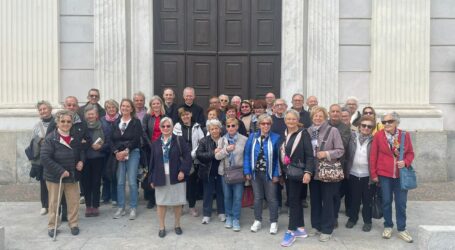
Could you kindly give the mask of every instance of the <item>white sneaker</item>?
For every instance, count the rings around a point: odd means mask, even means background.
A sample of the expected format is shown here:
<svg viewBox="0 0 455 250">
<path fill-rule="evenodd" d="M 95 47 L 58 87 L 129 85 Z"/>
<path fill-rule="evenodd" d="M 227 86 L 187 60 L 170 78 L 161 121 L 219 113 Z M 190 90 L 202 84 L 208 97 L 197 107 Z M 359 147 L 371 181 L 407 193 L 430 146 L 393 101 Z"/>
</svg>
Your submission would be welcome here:
<svg viewBox="0 0 455 250">
<path fill-rule="evenodd" d="M 278 224 L 276 222 L 272 222 L 274 223 L 271 223 L 270 228 L 270 234 L 276 234 L 278 231 Z"/>
<path fill-rule="evenodd" d="M 208 224 L 210 221 L 210 217 L 208 217 L 204 216 L 202 220 L 202 224 Z"/>
<path fill-rule="evenodd" d="M 226 221 L 226 217 L 225 214 L 219 214 L 218 217 L 221 222 L 225 222 Z"/>
<path fill-rule="evenodd" d="M 48 209 L 46 208 L 41 208 L 40 213 L 40 215 L 46 215 L 48 213 Z"/>
<path fill-rule="evenodd" d="M 126 213 L 125 209 L 123 208 L 118 208 L 116 212 L 113 217 L 114 219 L 118 219 L 125 215 Z"/>
<path fill-rule="evenodd" d="M 136 208 L 131 208 L 130 211 L 129 220 L 133 220 L 136 219 Z"/>
<path fill-rule="evenodd" d="M 82 196 L 80 198 L 80 202 L 79 200 L 80 204 L 85 204 L 85 198 L 86 197 Z"/>
<path fill-rule="evenodd" d="M 258 232 L 261 228 L 262 227 L 262 223 L 259 221 L 257 220 L 256 219 L 250 229 L 252 233 L 253 232 Z"/>
</svg>

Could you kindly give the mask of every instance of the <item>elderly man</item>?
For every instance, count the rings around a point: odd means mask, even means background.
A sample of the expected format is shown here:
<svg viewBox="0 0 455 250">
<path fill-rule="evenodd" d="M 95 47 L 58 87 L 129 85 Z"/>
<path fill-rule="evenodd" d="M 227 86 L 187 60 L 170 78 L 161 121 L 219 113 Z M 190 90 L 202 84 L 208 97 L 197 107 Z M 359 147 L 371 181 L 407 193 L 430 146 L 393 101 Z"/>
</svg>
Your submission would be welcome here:
<svg viewBox="0 0 455 250">
<path fill-rule="evenodd" d="M 173 89 L 171 88 L 165 88 L 163 92 L 163 96 L 165 112 L 165 116 L 170 117 L 174 123 L 174 124 L 178 122 L 179 117 L 178 116 L 178 109 L 177 104 L 173 101 L 175 101 L 175 93 Z"/>
<path fill-rule="evenodd" d="M 318 100 L 316 96 L 309 96 L 307 99 L 306 103 L 308 107 L 308 112 L 312 113 L 311 112 L 311 109 L 316 106 L 318 106 Z"/>
<path fill-rule="evenodd" d="M 330 106 L 329 113 L 330 118 L 329 123 L 333 127 L 337 128 L 342 138 L 344 148 L 347 148 L 351 137 L 351 132 L 350 127 L 346 126 L 341 120 L 341 106 L 337 104 L 333 104 Z M 339 226 L 337 221 L 342 197 L 345 196 L 345 205 L 346 213 L 349 214 L 350 195 L 348 194 L 349 189 L 347 179 L 344 179 L 341 183 L 340 188 L 340 192 L 334 205 L 334 210 L 336 220 L 335 223 L 335 227 Z M 344 170 L 346 177 L 346 168 L 345 155 L 340 160 Z"/>
<path fill-rule="evenodd" d="M 220 102 L 220 121 L 225 122 L 226 120 L 226 108 L 228 104 L 229 106 L 229 96 L 224 94 L 220 94 L 218 98 Z"/>
<path fill-rule="evenodd" d="M 341 110 L 341 121 L 347 126 L 352 130 L 350 131 L 357 131 L 357 127 L 351 124 L 351 113 L 350 113 L 348 108 L 347 107 L 343 107 Z"/>
<path fill-rule="evenodd" d="M 274 93 L 273 93 L 270 92 L 265 95 L 265 101 L 267 106 L 266 111 L 267 114 L 271 116 L 272 116 L 273 112 L 273 105 L 275 101 L 276 98 Z"/>
<path fill-rule="evenodd" d="M 292 105 L 291 109 L 293 109 L 300 113 L 300 120 L 299 122 L 303 124 L 304 128 L 308 128 L 312 125 L 309 112 L 305 111 L 304 106 L 304 97 L 302 94 L 298 93 L 297 93 L 292 96 Z"/>
<path fill-rule="evenodd" d="M 186 87 L 183 91 L 184 104 L 183 104 L 178 108 L 183 107 L 191 110 L 192 116 L 192 122 L 196 122 L 201 125 L 202 128 L 204 128 L 206 123 L 206 121 L 202 107 L 201 107 L 195 103 L 194 104 L 195 96 L 195 92 L 194 88 L 190 87 Z"/>
<path fill-rule="evenodd" d="M 237 114 L 237 118 L 240 118 L 240 110 L 241 102 L 242 100 L 240 96 L 233 96 L 231 100 L 231 105 L 234 105 L 236 107 L 237 111 L 236 116 Z"/>
<path fill-rule="evenodd" d="M 143 118 L 147 112 L 147 108 L 145 106 L 145 94 L 140 91 L 133 94 L 133 102 L 135 110 L 136 116 L 142 123 Z"/>
<path fill-rule="evenodd" d="M 358 100 L 356 97 L 352 96 L 351 96 L 347 98 L 345 106 L 348 108 L 350 113 L 351 113 L 351 124 L 357 127 L 358 125 L 358 123 L 361 117 L 361 113 L 358 110 L 359 105 L 358 104 Z"/>
<path fill-rule="evenodd" d="M 94 88 L 93 88 L 88 91 L 87 100 L 89 101 L 84 105 L 80 107 L 77 111 L 77 112 L 81 119 L 84 119 L 84 112 L 85 108 L 88 104 L 92 104 L 96 106 L 98 110 L 99 117 L 103 116 L 106 114 L 104 109 L 99 103 L 100 97 L 100 93 L 98 89 Z"/>
</svg>

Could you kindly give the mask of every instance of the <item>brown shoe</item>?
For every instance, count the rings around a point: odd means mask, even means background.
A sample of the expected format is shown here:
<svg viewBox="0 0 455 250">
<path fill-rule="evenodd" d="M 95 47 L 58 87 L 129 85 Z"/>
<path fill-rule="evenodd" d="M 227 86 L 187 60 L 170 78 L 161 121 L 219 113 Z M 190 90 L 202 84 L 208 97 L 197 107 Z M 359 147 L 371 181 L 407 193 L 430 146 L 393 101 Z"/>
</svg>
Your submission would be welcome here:
<svg viewBox="0 0 455 250">
<path fill-rule="evenodd" d="M 99 216 L 99 209 L 97 208 L 92 208 L 92 216 L 95 217 Z"/>
<path fill-rule="evenodd" d="M 92 217 L 93 215 L 92 208 L 90 207 L 86 207 L 85 216 L 86 217 Z"/>
</svg>

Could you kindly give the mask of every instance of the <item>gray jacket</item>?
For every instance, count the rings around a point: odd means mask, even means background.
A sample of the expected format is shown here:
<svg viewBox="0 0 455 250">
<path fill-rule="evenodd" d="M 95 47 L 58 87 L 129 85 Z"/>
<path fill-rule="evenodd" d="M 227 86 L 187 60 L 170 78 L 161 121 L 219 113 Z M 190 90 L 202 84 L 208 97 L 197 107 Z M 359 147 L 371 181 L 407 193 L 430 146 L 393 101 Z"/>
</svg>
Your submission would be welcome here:
<svg viewBox="0 0 455 250">
<path fill-rule="evenodd" d="M 224 175 L 224 169 L 230 167 L 229 158 L 229 154 L 226 149 L 229 144 L 227 140 L 224 136 L 219 139 L 218 144 L 218 148 L 219 148 L 223 149 L 221 151 L 215 154 L 215 158 L 220 161 L 220 165 L 218 169 L 218 174 L 220 175 Z M 236 142 L 234 151 L 233 152 L 235 156 L 234 161 L 236 166 L 243 166 L 244 154 L 244 150 L 246 142 L 248 138 L 240 134 L 238 134 L 238 138 Z"/>
<path fill-rule="evenodd" d="M 358 132 L 352 132 L 351 138 L 349 144 L 348 143 L 348 148 L 346 152 L 346 169 L 345 178 L 349 179 L 350 170 L 351 170 L 353 166 L 353 162 L 355 157 L 355 153 L 357 149 Z M 367 146 L 367 152 L 368 164 L 369 166 L 370 153 L 372 138 L 365 142 L 368 143 Z M 368 171 L 370 172 L 370 168 L 368 165 Z M 370 181 L 371 183 L 371 178 Z"/>
</svg>

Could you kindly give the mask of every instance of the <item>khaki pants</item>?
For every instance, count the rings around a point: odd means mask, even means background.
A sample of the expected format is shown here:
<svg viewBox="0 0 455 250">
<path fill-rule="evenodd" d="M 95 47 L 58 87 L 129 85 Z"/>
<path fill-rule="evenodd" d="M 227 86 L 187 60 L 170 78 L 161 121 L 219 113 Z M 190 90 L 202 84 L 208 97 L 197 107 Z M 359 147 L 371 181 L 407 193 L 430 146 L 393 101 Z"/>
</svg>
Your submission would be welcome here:
<svg viewBox="0 0 455 250">
<path fill-rule="evenodd" d="M 78 223 L 79 199 L 80 199 L 79 186 L 77 182 L 75 183 L 62 183 L 62 191 L 61 196 L 64 192 L 66 198 L 66 202 L 68 207 L 68 220 L 70 228 L 77 227 Z M 60 184 L 46 181 L 47 189 L 48 187 L 49 201 L 49 205 L 48 214 L 49 216 L 48 229 L 54 229 L 56 221 L 55 220 L 57 208 L 59 187 Z"/>
</svg>

